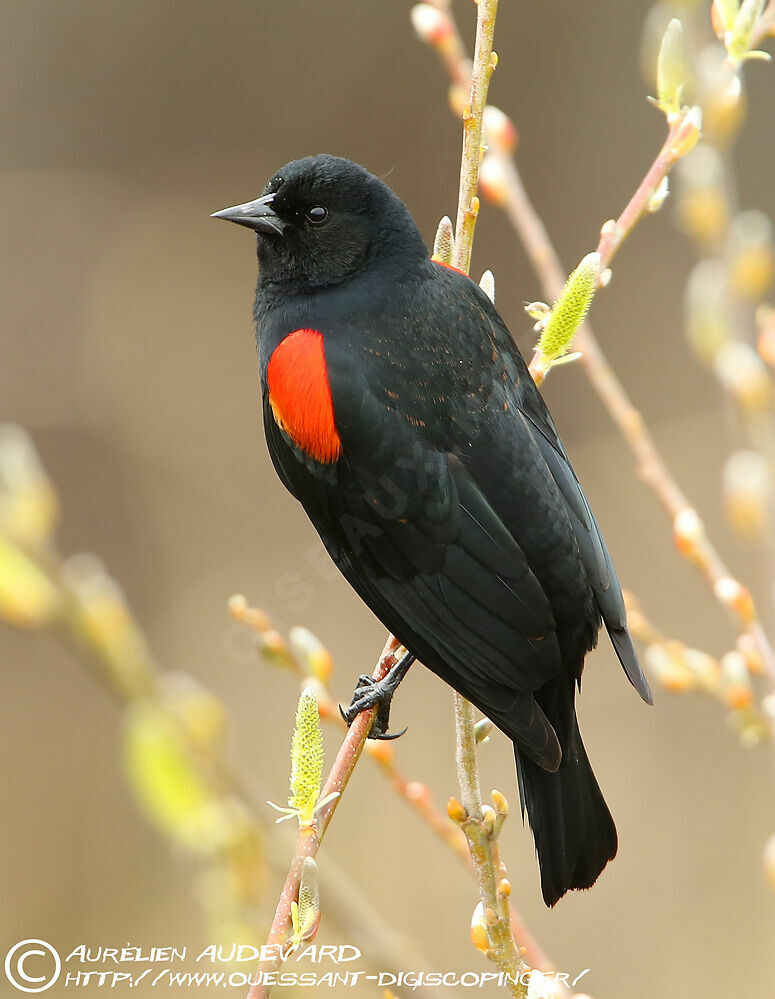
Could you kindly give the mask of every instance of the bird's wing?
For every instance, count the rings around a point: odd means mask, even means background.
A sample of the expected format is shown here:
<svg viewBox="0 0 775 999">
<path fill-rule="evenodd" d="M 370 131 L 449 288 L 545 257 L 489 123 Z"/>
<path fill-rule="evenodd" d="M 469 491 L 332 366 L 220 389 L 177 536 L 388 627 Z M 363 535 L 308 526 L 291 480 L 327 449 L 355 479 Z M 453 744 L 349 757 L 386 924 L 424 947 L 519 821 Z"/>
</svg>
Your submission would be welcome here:
<svg viewBox="0 0 775 999">
<path fill-rule="evenodd" d="M 427 477 L 427 488 L 398 475 L 376 482 L 367 471 L 354 471 L 354 487 L 338 491 L 340 534 L 325 534 L 336 560 L 359 594 L 399 637 L 407 636 L 406 644 L 475 703 L 540 762 L 553 767 L 559 760 L 556 737 L 531 694 L 559 671 L 561 664 L 552 610 L 521 549 L 458 460 L 451 456 L 432 454 L 421 474 Z"/>
<path fill-rule="evenodd" d="M 543 767 L 557 768 L 561 754 L 555 733 L 531 694 L 562 669 L 552 609 L 521 548 L 456 455 L 435 448 L 397 411 L 388 411 L 373 397 L 365 380 L 343 363 L 331 365 L 331 389 L 343 450 L 336 467 L 337 482 L 331 483 L 332 468 L 306 466 L 270 422 L 267 437 L 274 462 L 290 489 L 302 503 L 341 571 L 379 618 L 421 660 L 472 701 Z"/>
<path fill-rule="evenodd" d="M 591 509 L 562 444 L 550 415 L 539 393 L 531 384 L 520 393 L 519 408 L 524 419 L 532 430 L 534 438 L 552 475 L 564 498 L 586 571 L 592 586 L 605 624 L 618 658 L 629 680 L 645 701 L 652 703 L 651 691 L 638 661 L 627 626 L 625 606 L 621 588 L 611 558 Z"/>
</svg>

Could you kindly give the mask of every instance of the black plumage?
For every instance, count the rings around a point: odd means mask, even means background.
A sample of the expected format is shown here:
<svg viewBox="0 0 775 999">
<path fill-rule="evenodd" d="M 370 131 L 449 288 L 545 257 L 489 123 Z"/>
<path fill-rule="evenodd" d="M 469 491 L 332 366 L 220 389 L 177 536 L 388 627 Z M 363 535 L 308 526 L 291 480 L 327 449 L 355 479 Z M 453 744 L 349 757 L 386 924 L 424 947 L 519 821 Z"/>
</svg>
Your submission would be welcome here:
<svg viewBox="0 0 775 999">
<path fill-rule="evenodd" d="M 273 177 L 260 200 L 217 214 L 257 230 L 259 275 L 255 306 L 266 437 L 272 460 L 283 482 L 304 507 L 335 563 L 374 613 L 418 659 L 471 701 L 513 741 L 522 803 L 534 834 L 545 901 L 553 905 L 568 889 L 589 887 L 617 849 L 616 829 L 587 760 L 576 719 L 574 699 L 586 656 L 604 622 L 627 675 L 645 701 L 651 697 L 629 637 L 621 591 L 609 553 L 545 405 L 506 326 L 488 297 L 467 276 L 433 262 L 406 207 L 386 185 L 355 164 L 328 155 L 291 162 Z M 271 372 L 276 349 L 296 330 L 321 336 L 324 369 L 314 369 L 315 341 L 297 363 L 308 367 Z M 334 426 L 313 423 L 329 397 Z M 336 446 L 336 460 L 315 449 L 318 438 Z M 272 393 L 283 390 L 283 416 Z"/>
</svg>

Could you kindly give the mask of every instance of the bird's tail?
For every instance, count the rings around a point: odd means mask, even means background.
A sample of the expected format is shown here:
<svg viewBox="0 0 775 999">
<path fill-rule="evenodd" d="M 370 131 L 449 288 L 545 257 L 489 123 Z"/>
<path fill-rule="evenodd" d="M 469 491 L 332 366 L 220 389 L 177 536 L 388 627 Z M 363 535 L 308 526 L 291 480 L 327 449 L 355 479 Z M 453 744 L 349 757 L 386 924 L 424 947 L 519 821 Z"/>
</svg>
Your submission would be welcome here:
<svg viewBox="0 0 775 999">
<path fill-rule="evenodd" d="M 575 714 L 573 686 L 563 677 L 541 692 L 541 705 L 555 728 L 562 748 L 562 761 L 557 772 L 547 771 L 521 753 L 515 742 L 515 754 L 523 817 L 526 810 L 533 835 L 540 868 L 542 893 L 547 906 L 552 906 L 569 890 L 590 887 L 617 850 L 617 834 L 613 820 L 593 773 L 584 748 Z"/>
</svg>

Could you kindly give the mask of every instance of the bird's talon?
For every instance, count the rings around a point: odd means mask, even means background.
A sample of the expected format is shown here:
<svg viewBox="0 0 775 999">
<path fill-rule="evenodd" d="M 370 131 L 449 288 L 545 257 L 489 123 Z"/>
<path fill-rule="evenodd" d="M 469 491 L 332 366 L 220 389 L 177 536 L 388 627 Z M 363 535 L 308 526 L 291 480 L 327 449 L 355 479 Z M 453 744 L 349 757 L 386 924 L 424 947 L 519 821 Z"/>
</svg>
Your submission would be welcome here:
<svg viewBox="0 0 775 999">
<path fill-rule="evenodd" d="M 368 738 L 379 740 L 392 740 L 403 735 L 406 729 L 396 734 L 388 734 L 390 705 L 395 689 L 414 658 L 410 653 L 406 653 L 387 677 L 379 681 L 372 676 L 364 674 L 360 675 L 350 705 L 347 709 L 339 708 L 341 716 L 349 727 L 360 712 L 377 706 L 378 710 L 370 731 Z"/>
<path fill-rule="evenodd" d="M 408 726 L 407 726 L 399 732 L 395 733 L 375 733 L 376 722 L 368 738 L 374 739 L 376 741 L 392 741 L 397 739 L 404 735 L 408 731 Z"/>
</svg>

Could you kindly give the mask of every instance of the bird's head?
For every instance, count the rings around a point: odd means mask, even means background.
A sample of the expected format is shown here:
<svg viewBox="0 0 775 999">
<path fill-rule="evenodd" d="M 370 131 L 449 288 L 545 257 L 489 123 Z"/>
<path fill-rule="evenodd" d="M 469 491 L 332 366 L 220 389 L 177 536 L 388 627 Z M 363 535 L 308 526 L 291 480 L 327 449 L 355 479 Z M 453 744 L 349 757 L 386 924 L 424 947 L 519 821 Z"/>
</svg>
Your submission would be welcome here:
<svg viewBox="0 0 775 999">
<path fill-rule="evenodd" d="M 377 260 L 388 259 L 410 263 L 428 256 L 424 243 L 408 211 L 398 197 L 379 179 L 360 166 L 348 160 L 328 155 L 318 155 L 289 162 L 268 181 L 261 198 L 214 213 L 213 217 L 227 220 L 254 230 L 257 236 L 260 282 L 287 285 L 303 290 L 332 286 L 348 280 Z"/>
</svg>

